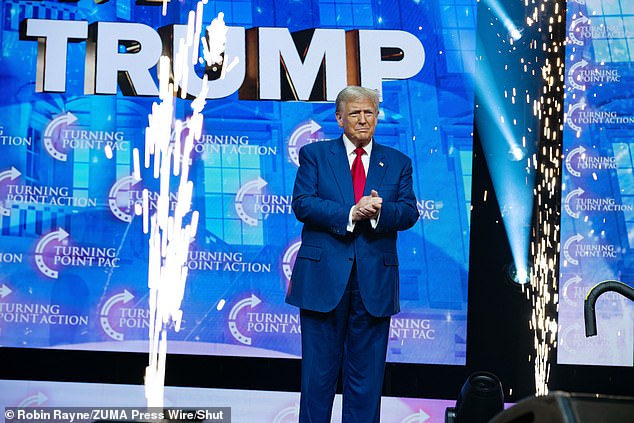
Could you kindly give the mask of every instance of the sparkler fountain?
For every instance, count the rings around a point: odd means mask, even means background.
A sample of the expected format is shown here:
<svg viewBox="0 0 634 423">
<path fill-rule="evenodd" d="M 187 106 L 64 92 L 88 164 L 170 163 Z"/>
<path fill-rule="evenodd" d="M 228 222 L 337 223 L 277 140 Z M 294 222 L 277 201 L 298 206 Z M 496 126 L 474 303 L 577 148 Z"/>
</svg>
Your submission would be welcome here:
<svg viewBox="0 0 634 423">
<path fill-rule="evenodd" d="M 175 118 L 174 108 L 178 91 L 184 97 L 187 92 L 189 68 L 199 62 L 199 52 L 202 46 L 204 60 L 207 66 L 221 66 L 227 28 L 220 13 L 206 29 L 206 36 L 201 37 L 203 8 L 206 1 L 201 1 L 189 15 L 187 37 L 179 41 L 173 64 L 167 56 L 162 56 L 159 63 L 159 102 L 153 105 L 146 130 L 144 163 L 145 169 L 152 167 L 153 177 L 159 181 L 159 194 L 155 214 L 150 215 L 147 189 L 143 191 L 143 201 L 136 209 L 137 215 L 142 215 L 144 233 L 149 233 L 149 248 L 148 279 L 150 316 L 149 335 L 149 361 L 145 375 L 145 393 L 148 407 L 163 407 L 168 330 L 172 326 L 178 333 L 183 314 L 181 307 L 188 270 L 186 263 L 189 246 L 196 234 L 199 214 L 191 208 L 192 203 L 193 183 L 189 179 L 190 157 L 194 143 L 201 137 L 203 119 L 202 112 L 207 94 L 207 75 L 203 77 L 201 93 L 191 102 L 192 114 L 184 121 Z M 176 206 L 170 211 L 171 180 L 178 178 Z M 141 179 L 139 152 L 134 152 L 134 175 L 137 180 Z"/>
<path fill-rule="evenodd" d="M 542 41 L 534 40 L 532 47 L 536 53 L 544 57 L 541 67 L 542 85 L 541 96 L 534 101 L 533 110 L 535 116 L 540 121 L 540 137 L 536 154 L 533 159 L 537 171 L 534 192 L 535 200 L 531 239 L 531 254 L 533 261 L 530 271 L 530 283 L 525 292 L 532 302 L 532 313 L 529 326 L 533 334 L 535 352 L 531 359 L 534 363 L 536 395 L 547 395 L 550 372 L 550 354 L 556 346 L 557 328 L 559 252 L 563 115 L 564 69 L 563 55 L 565 39 L 562 35 L 565 25 L 565 2 L 558 0 L 542 0 L 538 2 L 523 0 L 526 8 L 533 4 L 532 12 L 526 16 L 527 26 L 537 26 Z"/>
</svg>

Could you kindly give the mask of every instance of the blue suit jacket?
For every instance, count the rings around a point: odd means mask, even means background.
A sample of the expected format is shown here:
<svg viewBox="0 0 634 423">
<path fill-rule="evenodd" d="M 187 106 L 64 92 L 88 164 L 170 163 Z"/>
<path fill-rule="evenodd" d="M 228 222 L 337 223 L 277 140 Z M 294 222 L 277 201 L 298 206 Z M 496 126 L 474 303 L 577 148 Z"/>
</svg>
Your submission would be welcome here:
<svg viewBox="0 0 634 423">
<path fill-rule="evenodd" d="M 391 315 L 400 311 L 398 261 L 396 243 L 397 231 L 407 229 L 415 224 L 419 216 L 412 187 L 412 167 L 410 158 L 397 150 L 373 142 L 364 195 L 368 195 L 373 188 L 384 199 L 377 228 L 372 229 L 368 221 L 357 221 L 354 233 L 346 232 L 349 212 L 355 203 L 349 164 L 342 137 L 334 140 L 314 143 L 304 146 L 299 153 L 299 167 L 294 186 L 292 208 L 298 220 L 303 222 L 302 243 L 296 258 L 286 299 L 287 303 L 309 310 L 324 312 L 334 309 L 345 291 L 353 265 L 355 262 L 361 296 L 365 307 L 370 314 L 378 317 Z"/>
</svg>

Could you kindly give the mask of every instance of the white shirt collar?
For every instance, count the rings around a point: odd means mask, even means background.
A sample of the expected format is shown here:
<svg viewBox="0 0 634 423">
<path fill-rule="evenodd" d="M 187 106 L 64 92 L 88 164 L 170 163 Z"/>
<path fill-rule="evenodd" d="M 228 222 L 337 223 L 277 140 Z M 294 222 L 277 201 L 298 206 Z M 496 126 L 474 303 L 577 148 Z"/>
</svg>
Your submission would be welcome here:
<svg viewBox="0 0 634 423">
<path fill-rule="evenodd" d="M 346 147 L 346 152 L 348 156 L 354 154 L 354 150 L 357 148 L 349 139 L 345 134 L 343 134 L 343 138 L 345 149 Z M 363 148 L 367 156 L 369 157 L 371 153 L 373 144 L 373 139 L 364 147 Z"/>
</svg>

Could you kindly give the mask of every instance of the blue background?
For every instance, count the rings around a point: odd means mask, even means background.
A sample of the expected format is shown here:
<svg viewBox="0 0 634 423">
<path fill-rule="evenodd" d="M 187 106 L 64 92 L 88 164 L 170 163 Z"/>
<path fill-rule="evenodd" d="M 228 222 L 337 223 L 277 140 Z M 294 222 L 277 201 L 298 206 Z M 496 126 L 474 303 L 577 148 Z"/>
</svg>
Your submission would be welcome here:
<svg viewBox="0 0 634 423">
<path fill-rule="evenodd" d="M 65 94 L 35 92 L 37 42 L 19 39 L 19 23 L 26 18 L 67 20 L 140 22 L 156 28 L 173 23 L 185 23 L 194 2 L 170 3 L 165 17 L 158 6 L 138 6 L 132 1 L 111 1 L 100 6 L 86 0 L 75 3 L 8 1 L 2 3 L 0 77 L 4 93 L 0 99 L 0 126 L 5 137 L 0 144 L 0 173 L 15 167 L 22 174 L 15 183 L 34 186 L 68 187 L 74 197 L 95 198 L 98 206 L 87 208 L 4 202 L 11 215 L 2 217 L 0 283 L 12 292 L 1 298 L 0 341 L 1 346 L 52 347 L 95 350 L 146 351 L 147 328 L 142 327 L 121 327 L 122 307 L 147 310 L 147 240 L 138 217 L 127 223 L 114 217 L 108 205 L 108 193 L 114 182 L 132 173 L 132 150 L 116 152 L 110 161 L 99 149 L 70 150 L 67 162 L 57 161 L 44 150 L 43 133 L 54 118 L 69 111 L 78 118 L 72 129 L 122 132 L 126 140 L 143 151 L 144 130 L 154 98 L 115 96 L 87 96 L 83 94 L 85 42 L 69 44 Z M 292 32 L 312 28 L 373 29 L 402 29 L 420 38 L 427 56 L 421 73 L 406 81 L 384 81 L 380 121 L 375 135 L 378 142 L 402 150 L 413 159 L 415 193 L 423 211 L 437 210 L 438 220 L 423 218 L 410 230 L 399 235 L 402 311 L 395 319 L 428 320 L 434 339 L 391 336 L 388 361 L 443 364 L 465 364 L 469 227 L 473 117 L 473 73 L 475 57 L 475 1 L 459 0 L 413 1 L 213 1 L 206 5 L 203 22 L 207 24 L 221 11 L 228 25 L 250 27 L 262 26 L 285 27 Z M 332 103 L 245 101 L 235 95 L 206 102 L 203 130 L 206 135 L 247 136 L 249 145 L 263 146 L 273 153 L 264 156 L 217 153 L 194 155 L 191 176 L 195 186 L 194 207 L 202 215 L 193 251 L 240 253 L 244 261 L 270 264 L 270 272 L 190 271 L 185 294 L 183 327 L 179 333 L 170 333 L 170 351 L 197 354 L 268 356 L 300 356 L 298 333 L 249 333 L 253 343 L 248 346 L 236 341 L 228 327 L 229 315 L 236 302 L 255 294 L 262 302 L 250 311 L 293 320 L 298 310 L 284 304 L 286 284 L 282 260 L 285 250 L 299 238 L 301 227 L 292 214 L 259 215 L 257 226 L 248 225 L 236 214 L 235 199 L 242 185 L 261 176 L 268 184 L 263 192 L 290 199 L 296 168 L 288 154 L 287 142 L 296 128 L 312 119 L 321 126 L 321 139 L 339 136 Z M 35 266 L 35 248 L 45 235 L 62 228 L 69 233 L 69 245 L 115 249 L 120 268 L 73 266 L 60 268 L 57 280 L 44 276 Z M 59 305 L 61 314 L 86 316 L 87 326 L 25 322 L 24 305 Z M 124 337 L 123 341 L 114 340 L 105 333 L 100 314 L 106 304 L 127 289 L 134 297 L 130 303 L 113 305 L 107 319 Z M 187 116 L 188 101 L 177 101 L 177 116 Z M 237 319 L 241 332 L 247 333 L 245 309 Z"/>
</svg>

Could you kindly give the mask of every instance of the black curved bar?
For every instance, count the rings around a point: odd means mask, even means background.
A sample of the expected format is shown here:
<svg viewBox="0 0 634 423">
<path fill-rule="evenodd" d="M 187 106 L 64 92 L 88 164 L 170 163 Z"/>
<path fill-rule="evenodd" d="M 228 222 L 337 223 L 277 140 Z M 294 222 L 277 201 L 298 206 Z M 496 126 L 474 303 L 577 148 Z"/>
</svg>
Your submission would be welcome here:
<svg viewBox="0 0 634 423">
<path fill-rule="evenodd" d="M 585 299 L 584 304 L 585 333 L 586 337 L 595 336 L 597 333 L 595 304 L 599 297 L 606 292 L 616 292 L 624 296 L 634 302 L 634 288 L 633 288 L 622 282 L 611 280 L 606 280 L 595 285 L 588 293 Z"/>
</svg>

